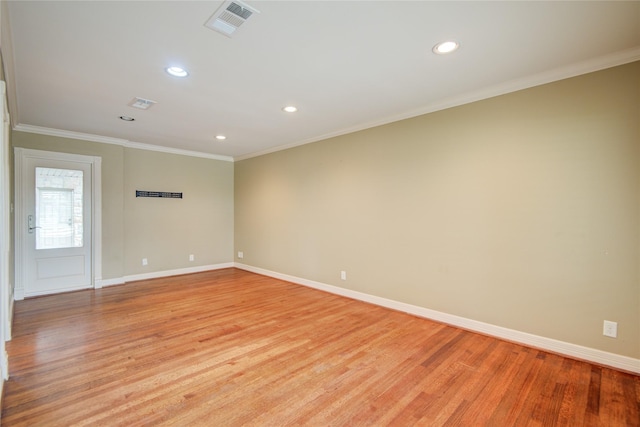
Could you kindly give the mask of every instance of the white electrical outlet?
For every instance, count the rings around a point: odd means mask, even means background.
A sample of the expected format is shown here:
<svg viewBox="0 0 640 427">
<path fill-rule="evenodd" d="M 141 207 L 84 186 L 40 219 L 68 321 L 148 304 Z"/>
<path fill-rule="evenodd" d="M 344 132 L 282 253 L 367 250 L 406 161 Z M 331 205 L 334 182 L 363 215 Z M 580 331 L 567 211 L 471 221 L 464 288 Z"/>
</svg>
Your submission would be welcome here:
<svg viewBox="0 0 640 427">
<path fill-rule="evenodd" d="M 237 257 L 240 259 L 244 259 L 243 258 L 244 255 L 242 251 L 238 251 L 237 253 Z"/>
<path fill-rule="evenodd" d="M 144 266 L 148 265 L 148 260 L 147 258 L 143 258 L 142 261 L 142 265 Z"/>
<path fill-rule="evenodd" d="M 614 338 L 618 337 L 617 336 L 617 322 L 609 321 L 605 320 L 604 322 L 603 331 L 603 335 L 606 336 Z"/>
<path fill-rule="evenodd" d="M 341 271 L 340 274 L 341 280 L 347 280 L 347 278 L 346 271 Z"/>
<path fill-rule="evenodd" d="M 189 257 L 189 261 L 194 261 L 195 258 L 193 254 L 190 254 Z"/>
</svg>

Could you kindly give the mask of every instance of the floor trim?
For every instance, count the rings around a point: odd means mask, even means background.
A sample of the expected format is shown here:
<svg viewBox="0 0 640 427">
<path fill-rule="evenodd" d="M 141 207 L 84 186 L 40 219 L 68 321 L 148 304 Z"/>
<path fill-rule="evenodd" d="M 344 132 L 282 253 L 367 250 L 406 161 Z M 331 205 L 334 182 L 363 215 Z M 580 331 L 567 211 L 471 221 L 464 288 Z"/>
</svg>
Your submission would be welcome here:
<svg viewBox="0 0 640 427">
<path fill-rule="evenodd" d="M 233 261 L 228 263 L 225 263 L 192 267 L 179 269 L 161 271 L 125 276 L 125 282 L 129 282 L 141 280 L 145 280 L 163 277 L 188 274 L 234 267 Z"/>
<path fill-rule="evenodd" d="M 640 359 L 633 358 L 540 336 L 535 335 L 486 323 L 421 307 L 331 285 L 326 284 L 239 263 L 234 263 L 236 268 L 313 288 L 335 294 L 366 302 L 452 325 L 465 329 L 552 352 L 634 373 L 640 374 Z"/>
<path fill-rule="evenodd" d="M 152 272 L 125 276 L 124 277 L 108 279 L 96 279 L 96 283 L 100 285 L 95 288 L 100 288 L 110 286 L 121 285 L 129 282 L 159 278 L 180 275 L 196 273 L 221 269 L 234 267 L 234 262 L 227 262 L 229 263 L 224 263 L 177 269 Z"/>
</svg>

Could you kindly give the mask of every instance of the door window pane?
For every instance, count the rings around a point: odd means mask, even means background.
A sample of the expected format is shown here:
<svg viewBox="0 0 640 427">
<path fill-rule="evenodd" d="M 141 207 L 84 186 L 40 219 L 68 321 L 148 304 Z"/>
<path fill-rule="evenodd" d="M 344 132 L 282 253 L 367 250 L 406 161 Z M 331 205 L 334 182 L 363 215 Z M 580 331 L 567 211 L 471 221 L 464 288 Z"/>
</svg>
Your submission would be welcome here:
<svg viewBox="0 0 640 427">
<path fill-rule="evenodd" d="M 36 199 L 35 220 L 36 249 L 50 249 L 74 247 L 83 247 L 83 171 L 51 168 L 36 167 Z"/>
</svg>

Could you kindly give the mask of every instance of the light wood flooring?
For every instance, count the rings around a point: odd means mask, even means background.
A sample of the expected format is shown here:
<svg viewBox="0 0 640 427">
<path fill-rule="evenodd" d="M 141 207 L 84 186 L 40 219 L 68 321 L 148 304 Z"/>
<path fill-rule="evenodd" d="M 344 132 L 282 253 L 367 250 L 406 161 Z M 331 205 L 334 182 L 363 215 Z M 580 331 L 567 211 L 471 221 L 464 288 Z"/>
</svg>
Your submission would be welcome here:
<svg viewBox="0 0 640 427">
<path fill-rule="evenodd" d="M 640 377 L 514 344 L 394 311 L 236 269 L 224 270 L 131 283 L 121 286 L 42 297 L 16 302 L 13 339 L 8 345 L 11 379 L 6 383 L 2 409 L 2 426 L 414 426 L 640 426 Z"/>
</svg>

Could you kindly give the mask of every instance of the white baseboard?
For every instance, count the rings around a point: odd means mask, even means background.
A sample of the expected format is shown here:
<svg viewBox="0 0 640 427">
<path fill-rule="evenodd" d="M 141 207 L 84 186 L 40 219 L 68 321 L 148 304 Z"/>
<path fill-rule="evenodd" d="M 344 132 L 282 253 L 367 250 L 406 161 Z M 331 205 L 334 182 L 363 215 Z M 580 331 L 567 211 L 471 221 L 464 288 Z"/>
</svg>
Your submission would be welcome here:
<svg viewBox="0 0 640 427">
<path fill-rule="evenodd" d="M 6 328 L 5 341 L 10 341 L 12 338 L 13 328 L 13 324 L 15 305 L 15 301 L 12 297 L 9 301 L 9 313 L 8 317 L 9 321 Z"/>
<path fill-rule="evenodd" d="M 3 389 L 5 381 L 6 380 L 0 380 L 0 405 L 4 404 L 3 403 L 4 394 Z"/>
<path fill-rule="evenodd" d="M 0 378 L 0 383 L 5 383 L 3 382 L 9 379 L 9 371 L 8 373 L 9 362 L 8 353 L 4 350 L 2 357 L 2 374 L 1 372 L 2 378 Z M 0 391 L 0 396 L 1 394 L 1 389 Z"/>
<path fill-rule="evenodd" d="M 189 274 L 208 271 L 234 267 L 233 261 L 228 263 L 225 263 L 193 267 L 179 269 L 154 272 L 132 275 L 124 276 L 124 283 L 135 281 L 180 275 Z"/>
<path fill-rule="evenodd" d="M 125 280 L 123 276 L 119 278 L 105 279 L 100 278 L 96 278 L 95 280 L 95 284 L 94 288 L 96 289 L 100 289 L 104 287 L 119 285 L 125 284 Z"/>
<path fill-rule="evenodd" d="M 640 373 L 640 359 L 633 358 L 561 341 L 494 325 L 417 306 L 335 286 L 309 280 L 239 263 L 235 263 L 236 268 L 279 279 L 350 298 L 415 315 L 484 334 L 579 359 L 635 373 Z"/>
<path fill-rule="evenodd" d="M 225 263 L 177 269 L 153 272 L 108 279 L 96 278 L 94 289 L 99 289 L 110 286 L 122 285 L 129 282 L 143 280 L 195 273 L 234 267 L 233 261 L 228 263 Z M 24 293 L 23 289 L 15 289 L 15 300 L 24 300 Z"/>
</svg>

